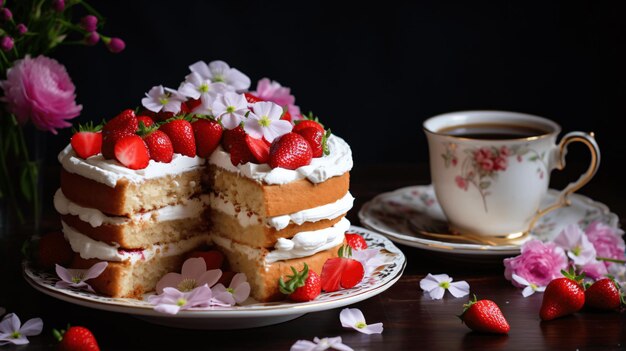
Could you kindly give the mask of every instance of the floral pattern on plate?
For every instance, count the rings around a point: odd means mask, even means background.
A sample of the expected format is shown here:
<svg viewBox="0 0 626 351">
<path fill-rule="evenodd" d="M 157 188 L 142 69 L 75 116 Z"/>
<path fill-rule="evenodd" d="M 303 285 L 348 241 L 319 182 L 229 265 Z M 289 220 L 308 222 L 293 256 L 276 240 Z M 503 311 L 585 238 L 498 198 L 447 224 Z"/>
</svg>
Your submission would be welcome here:
<svg viewBox="0 0 626 351">
<path fill-rule="evenodd" d="M 378 248 L 385 257 L 386 265 L 380 267 L 360 283 L 356 287 L 331 293 L 323 293 L 314 300 L 309 302 L 299 303 L 285 301 L 261 303 L 251 299 L 246 300 L 243 305 L 225 308 L 216 308 L 209 310 L 184 310 L 173 316 L 161 314 L 153 310 L 154 306 L 149 303 L 145 294 L 144 300 L 124 298 L 114 298 L 98 295 L 84 290 L 72 289 L 59 289 L 54 286 L 59 279 L 54 273 L 38 270 L 28 261 L 23 262 L 24 275 L 29 284 L 46 294 L 71 303 L 104 310 L 128 313 L 148 319 L 153 316 L 160 320 L 161 324 L 173 325 L 198 329 L 232 329 L 274 324 L 297 317 L 305 313 L 325 310 L 340 307 L 358 302 L 383 292 L 399 279 L 406 264 L 405 256 L 395 245 L 384 236 L 356 226 L 351 226 L 349 231 L 361 234 L 368 244 L 368 248 Z M 233 328 L 225 327 L 225 321 L 218 321 L 222 318 L 237 319 L 237 324 Z M 261 320 L 260 324 L 250 324 L 245 321 L 254 319 Z M 284 317 L 281 319 L 271 319 L 274 317 Z M 163 323 L 165 319 L 169 323 Z M 294 317 L 285 319 L 290 316 Z"/>
<path fill-rule="evenodd" d="M 412 186 L 381 194 L 362 206 L 359 215 L 362 225 L 382 233 L 394 241 L 409 246 L 434 251 L 472 255 L 517 255 L 520 250 L 520 244 L 494 246 L 468 243 L 462 241 L 456 242 L 439 240 L 417 234 L 413 227 L 416 223 L 420 225 L 420 230 L 435 233 L 448 234 L 448 223 L 444 213 L 438 203 L 432 185 Z M 615 227 L 618 223 L 618 216 L 610 212 L 607 206 L 579 194 L 570 195 L 571 206 L 558 209 L 551 212 L 542 217 L 535 226 L 529 236 L 545 241 L 549 240 L 558 234 L 565 225 L 573 223 L 577 223 L 583 227 L 596 220 Z M 550 189 L 542 201 L 542 207 L 555 201 L 558 192 Z"/>
</svg>

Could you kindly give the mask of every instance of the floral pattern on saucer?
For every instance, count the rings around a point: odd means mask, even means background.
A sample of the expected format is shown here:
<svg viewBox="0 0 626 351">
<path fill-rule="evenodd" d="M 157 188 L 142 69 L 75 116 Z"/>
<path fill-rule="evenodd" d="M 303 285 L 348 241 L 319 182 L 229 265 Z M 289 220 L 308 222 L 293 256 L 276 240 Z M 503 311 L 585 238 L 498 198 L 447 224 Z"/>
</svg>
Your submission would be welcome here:
<svg viewBox="0 0 626 351">
<path fill-rule="evenodd" d="M 325 310 L 339 307 L 355 303 L 376 295 L 384 291 L 396 282 L 401 276 L 406 264 L 405 256 L 395 245 L 384 236 L 356 226 L 351 226 L 349 231 L 362 235 L 370 248 L 378 248 L 380 252 L 385 258 L 386 265 L 381 266 L 354 288 L 339 291 L 331 293 L 323 293 L 314 300 L 309 302 L 297 303 L 286 301 L 260 303 L 250 298 L 241 305 L 225 308 L 216 308 L 209 310 L 184 310 L 173 316 L 161 314 L 153 310 L 154 306 L 147 301 L 147 294 L 143 300 L 126 298 L 113 298 L 99 295 L 83 290 L 71 288 L 64 289 L 56 288 L 55 283 L 60 280 L 54 273 L 40 270 L 27 261 L 23 263 L 24 274 L 28 283 L 38 290 L 48 295 L 71 303 L 104 310 L 133 314 L 137 316 L 152 317 L 169 320 L 188 319 L 178 326 L 200 329 L 214 329 L 209 327 L 213 323 L 217 325 L 216 329 L 224 329 L 219 327 L 219 318 L 229 318 L 242 319 L 238 325 L 246 328 L 246 319 L 257 319 L 254 326 L 269 325 L 274 324 L 272 318 L 282 315 L 283 319 L 277 319 L 275 323 L 285 321 L 284 316 L 294 315 L 296 317 L 305 313 Z M 259 325 L 258 319 L 264 320 Z M 197 324 L 204 321 L 203 325 Z"/>
<path fill-rule="evenodd" d="M 382 233 L 394 241 L 409 246 L 434 251 L 472 255 L 517 255 L 520 250 L 520 244 L 494 246 L 469 243 L 461 241 L 445 241 L 419 235 L 415 230 L 415 224 L 419 225 L 421 231 L 444 234 L 448 234 L 448 223 L 444 213 L 438 203 L 432 185 L 412 186 L 381 194 L 362 206 L 359 215 L 362 225 Z M 547 214 L 540 219 L 532 231 L 530 236 L 545 241 L 550 240 L 560 232 L 562 228 L 568 224 L 577 223 L 583 227 L 596 220 L 612 226 L 618 226 L 618 218 L 615 214 L 610 212 L 607 206 L 579 194 L 570 195 L 571 206 L 558 209 Z M 550 189 L 542 201 L 542 207 L 554 202 L 559 192 Z"/>
</svg>

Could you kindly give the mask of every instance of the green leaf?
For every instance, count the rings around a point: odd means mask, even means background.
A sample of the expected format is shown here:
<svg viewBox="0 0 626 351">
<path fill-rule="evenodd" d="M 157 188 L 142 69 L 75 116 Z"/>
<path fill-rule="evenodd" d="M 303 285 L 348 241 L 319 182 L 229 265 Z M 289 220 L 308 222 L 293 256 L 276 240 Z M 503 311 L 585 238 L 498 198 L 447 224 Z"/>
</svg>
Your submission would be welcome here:
<svg viewBox="0 0 626 351">
<path fill-rule="evenodd" d="M 479 186 L 481 189 L 485 189 L 489 187 L 491 184 L 491 182 L 489 181 L 483 181 L 481 182 L 480 182 Z"/>
<path fill-rule="evenodd" d="M 28 202 L 32 201 L 33 195 L 33 193 L 31 183 L 31 179 L 30 175 L 29 168 L 30 167 L 26 166 L 22 168 L 20 176 L 20 189 L 22 193 L 22 194 L 26 199 Z"/>
</svg>

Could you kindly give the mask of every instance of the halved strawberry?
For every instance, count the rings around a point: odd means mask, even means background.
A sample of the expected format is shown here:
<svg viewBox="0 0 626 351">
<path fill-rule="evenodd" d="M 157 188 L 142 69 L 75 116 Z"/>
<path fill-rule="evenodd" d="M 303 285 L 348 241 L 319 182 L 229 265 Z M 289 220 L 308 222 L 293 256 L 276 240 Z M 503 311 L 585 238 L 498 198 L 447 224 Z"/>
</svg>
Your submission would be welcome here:
<svg viewBox="0 0 626 351">
<path fill-rule="evenodd" d="M 114 132 L 122 132 L 131 134 L 136 132 L 138 127 L 138 122 L 134 110 L 130 109 L 126 109 L 119 114 L 114 118 L 107 122 L 102 129 L 105 138 L 107 134 Z"/>
<path fill-rule="evenodd" d="M 339 249 L 339 257 L 328 259 L 324 264 L 321 275 L 322 290 L 328 292 L 333 292 L 343 288 L 347 289 L 353 287 L 363 279 L 364 275 L 364 268 L 362 263 L 351 258 L 344 257 L 344 255 L 349 257 L 351 252 L 349 247 L 345 248 L 343 247 Z"/>
<path fill-rule="evenodd" d="M 363 250 L 368 248 L 368 246 L 364 238 L 360 235 L 356 233 L 345 233 L 345 236 L 347 244 L 354 250 Z"/>
<path fill-rule="evenodd" d="M 245 141 L 248 148 L 254 157 L 257 163 L 262 164 L 267 162 L 269 158 L 269 152 L 270 144 L 264 139 L 259 139 L 253 138 L 249 135 L 246 135 Z"/>
<path fill-rule="evenodd" d="M 100 131 L 102 128 L 102 124 L 95 126 L 91 122 L 83 126 L 79 124 L 78 130 L 74 130 L 74 134 L 71 139 L 71 143 L 72 147 L 78 156 L 84 159 L 100 153 L 102 148 L 102 135 Z"/>
<path fill-rule="evenodd" d="M 271 168 L 275 168 L 279 167 L 287 169 L 294 170 L 300 167 L 310 164 L 312 157 L 312 149 L 308 142 L 300 135 L 296 133 L 290 132 L 274 140 L 270 146 L 269 159 L 269 164 Z"/>
<path fill-rule="evenodd" d="M 217 122 L 215 120 L 202 118 L 196 120 L 191 124 L 193 129 L 196 144 L 197 154 L 199 157 L 208 158 L 218 146 L 222 138 L 223 130 L 222 126 Z"/>
<path fill-rule="evenodd" d="M 223 133 L 222 146 L 226 152 L 230 152 L 231 147 L 235 143 L 239 143 L 245 139 L 246 134 L 244 130 L 241 126 L 239 126 L 231 130 L 225 129 Z"/>
<path fill-rule="evenodd" d="M 113 131 L 106 134 L 103 134 L 102 145 L 101 151 L 104 158 L 107 159 L 115 159 L 115 150 L 114 152 L 115 144 L 122 138 L 131 135 L 136 135 L 133 133 L 129 133 L 123 130 L 119 131 Z"/>
<path fill-rule="evenodd" d="M 195 257 L 199 257 L 203 258 L 206 264 L 207 270 L 219 269 L 223 267 L 222 266 L 224 261 L 224 255 L 220 251 L 214 250 L 209 250 L 205 251 L 195 251 L 188 255 L 189 258 Z"/>
<path fill-rule="evenodd" d="M 136 117 L 138 122 L 138 126 L 140 126 L 142 122 L 145 127 L 150 127 L 154 125 L 155 123 L 153 119 L 149 116 L 143 115 Z"/>
<path fill-rule="evenodd" d="M 160 129 L 169 136 L 173 146 L 174 152 L 191 157 L 196 157 L 196 144 L 193 129 L 189 121 L 182 119 L 176 119 L 160 126 Z"/>
<path fill-rule="evenodd" d="M 252 94 L 248 93 L 244 93 L 244 95 L 246 99 L 249 104 L 253 104 L 257 102 L 263 101 L 265 101 L 260 98 Z"/>
<path fill-rule="evenodd" d="M 150 159 L 150 155 L 147 147 L 142 138 L 137 135 L 127 135 L 117 141 L 114 148 L 115 158 L 123 165 L 131 169 L 142 169 L 147 167 Z"/>
</svg>

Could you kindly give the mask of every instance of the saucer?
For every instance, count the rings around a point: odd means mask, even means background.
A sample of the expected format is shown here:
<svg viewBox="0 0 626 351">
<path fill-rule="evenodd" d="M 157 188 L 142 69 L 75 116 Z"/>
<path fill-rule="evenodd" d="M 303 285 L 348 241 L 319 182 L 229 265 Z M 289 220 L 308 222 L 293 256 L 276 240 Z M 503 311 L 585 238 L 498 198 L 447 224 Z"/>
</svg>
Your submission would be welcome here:
<svg viewBox="0 0 626 351">
<path fill-rule="evenodd" d="M 184 310 L 175 315 L 168 315 L 154 311 L 154 307 L 146 299 L 114 298 L 99 295 L 83 290 L 56 288 L 55 284 L 59 279 L 55 274 L 37 269 L 28 261 L 23 262 L 24 276 L 29 284 L 39 291 L 54 298 L 85 307 L 113 312 L 126 313 L 151 323 L 179 328 L 196 329 L 241 329 L 265 326 L 285 322 L 299 317 L 307 313 L 328 310 L 353 304 L 375 296 L 385 291 L 400 279 L 406 265 L 405 255 L 386 237 L 361 227 L 351 226 L 349 231 L 361 234 L 367 242 L 369 248 L 378 249 L 385 263 L 373 272 L 354 288 L 321 294 L 314 300 L 307 302 L 297 302 L 283 301 L 262 303 L 249 298 L 242 305 L 206 310 Z"/>
<path fill-rule="evenodd" d="M 519 254 L 521 245 L 525 241 L 534 238 L 544 241 L 548 241 L 555 237 L 567 224 L 575 223 L 583 227 L 596 220 L 611 226 L 618 226 L 618 217 L 605 205 L 580 194 L 570 194 L 571 205 L 553 211 L 541 217 L 528 236 L 504 243 L 482 244 L 465 240 L 461 237 L 457 239 L 449 232 L 447 220 L 436 198 L 432 185 L 406 187 L 391 192 L 380 194 L 362 206 L 359 215 L 362 225 L 386 235 L 392 241 L 409 246 L 432 251 L 466 255 L 484 255 L 507 256 Z M 542 207 L 554 202 L 559 192 L 550 188 L 542 201 Z"/>
</svg>

